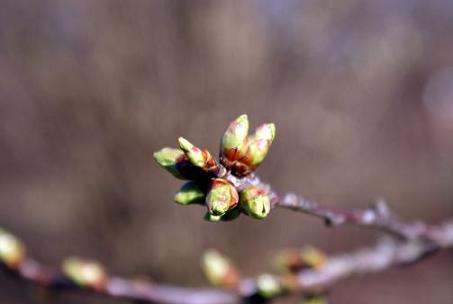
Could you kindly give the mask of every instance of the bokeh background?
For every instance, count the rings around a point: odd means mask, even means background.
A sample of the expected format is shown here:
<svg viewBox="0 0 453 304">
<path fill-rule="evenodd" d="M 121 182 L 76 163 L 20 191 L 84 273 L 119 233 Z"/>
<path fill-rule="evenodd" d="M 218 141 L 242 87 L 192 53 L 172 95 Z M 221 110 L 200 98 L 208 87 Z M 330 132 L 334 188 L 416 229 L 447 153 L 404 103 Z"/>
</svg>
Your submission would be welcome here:
<svg viewBox="0 0 453 304">
<path fill-rule="evenodd" d="M 175 146 L 177 136 L 183 135 L 199 145 L 217 151 L 220 136 L 231 119 L 247 112 L 253 125 L 270 120 L 277 124 L 277 138 L 259 174 L 280 191 L 293 191 L 337 207 L 366 207 L 377 197 L 383 197 L 404 217 L 436 222 L 453 215 L 453 3 L 448 0 L 364 0 L 146 1 L 33 1 L 4 0 L 0 1 L 0 225 L 16 233 L 28 244 L 29 252 L 46 263 L 57 266 L 66 255 L 77 255 L 102 260 L 112 273 L 189 286 L 206 285 L 199 268 L 199 257 L 206 248 L 217 248 L 235 260 L 247 276 L 266 271 L 270 256 L 280 248 L 315 245 L 333 254 L 372 244 L 379 234 L 350 227 L 327 229 L 320 221 L 284 210 L 275 210 L 267 220 L 257 221 L 244 216 L 234 222 L 213 224 L 202 221 L 204 210 L 196 207 L 180 207 L 171 200 L 180 183 L 153 163 L 152 152 L 164 146 Z M 453 302 L 453 256 L 450 250 L 413 266 L 342 282 L 331 293 L 332 303 L 425 303 L 448 304 Z M 94 299 L 81 295 L 57 295 L 44 299 L 40 291 L 1 274 L 0 279 L 0 303 L 121 303 L 106 299 Z"/>
</svg>

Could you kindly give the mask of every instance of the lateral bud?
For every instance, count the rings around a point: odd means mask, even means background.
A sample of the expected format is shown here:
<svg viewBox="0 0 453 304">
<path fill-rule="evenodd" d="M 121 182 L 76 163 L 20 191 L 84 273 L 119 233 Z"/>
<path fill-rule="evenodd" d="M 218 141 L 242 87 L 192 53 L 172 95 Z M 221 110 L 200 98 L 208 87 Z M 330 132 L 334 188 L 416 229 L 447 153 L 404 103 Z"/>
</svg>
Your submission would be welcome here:
<svg viewBox="0 0 453 304">
<path fill-rule="evenodd" d="M 235 187 L 230 183 L 226 180 L 221 178 L 214 178 L 211 182 L 210 188 L 206 198 L 206 205 L 208 209 L 209 213 L 216 216 L 223 215 L 229 210 L 234 209 L 237 205 L 239 200 L 239 196 Z"/>
<path fill-rule="evenodd" d="M 226 257 L 215 250 L 212 249 L 205 252 L 202 258 L 202 263 L 201 263 L 203 271 L 209 283 L 216 287 L 229 288 L 233 288 L 237 286 L 239 282 L 240 277 L 238 271 L 231 261 Z"/>
<path fill-rule="evenodd" d="M 240 205 L 246 214 L 254 218 L 259 219 L 263 219 L 267 217 L 270 212 L 271 206 L 270 201 L 270 197 L 268 191 L 260 187 L 255 186 L 251 186 L 246 188 L 240 192 Z"/>
<path fill-rule="evenodd" d="M 177 167 L 178 164 L 186 159 L 184 152 L 179 149 L 171 148 L 166 147 L 154 153 L 153 156 L 157 163 L 162 167 L 168 171 L 175 177 L 181 179 L 186 179 L 180 172 Z"/>
<path fill-rule="evenodd" d="M 204 149 L 203 150 L 195 146 L 186 139 L 181 136 L 178 140 L 179 147 L 184 152 L 188 159 L 193 165 L 202 169 L 205 171 L 210 171 L 217 172 L 219 168 L 216 160 L 212 156 L 208 150 Z"/>
<path fill-rule="evenodd" d="M 15 269 L 20 266 L 20 264 L 24 261 L 25 257 L 25 247 L 22 242 L 13 235 L 6 231 L 0 228 L 0 259 L 6 266 L 10 268 Z"/>
<path fill-rule="evenodd" d="M 82 288 L 88 288 L 96 290 L 103 290 L 105 287 L 107 276 L 105 271 L 102 265 L 97 262 L 74 257 L 71 257 L 64 260 L 62 267 L 63 273 L 72 281 L 77 285 Z"/>
<path fill-rule="evenodd" d="M 227 221 L 231 221 L 235 219 L 240 216 L 241 212 L 240 212 L 239 208 L 233 208 L 235 209 L 228 210 L 225 214 L 221 215 L 214 215 L 209 212 L 209 211 L 205 214 L 204 218 L 206 221 L 213 222 Z"/>
<path fill-rule="evenodd" d="M 174 198 L 175 202 L 179 204 L 184 205 L 203 203 L 205 195 L 205 194 L 198 186 L 195 182 L 186 182 L 176 194 Z"/>
<path fill-rule="evenodd" d="M 257 278 L 256 283 L 257 289 L 257 293 L 261 296 L 266 299 L 270 299 L 282 294 L 286 291 L 285 287 L 282 283 L 276 276 L 269 274 L 262 274 Z"/>
<path fill-rule="evenodd" d="M 309 246 L 299 250 L 293 249 L 287 249 L 280 252 L 274 257 L 273 261 L 273 265 L 276 271 L 284 273 L 292 273 L 308 268 L 314 269 L 318 269 L 322 268 L 325 264 L 327 260 L 326 254 L 320 250 L 314 247 Z"/>
</svg>

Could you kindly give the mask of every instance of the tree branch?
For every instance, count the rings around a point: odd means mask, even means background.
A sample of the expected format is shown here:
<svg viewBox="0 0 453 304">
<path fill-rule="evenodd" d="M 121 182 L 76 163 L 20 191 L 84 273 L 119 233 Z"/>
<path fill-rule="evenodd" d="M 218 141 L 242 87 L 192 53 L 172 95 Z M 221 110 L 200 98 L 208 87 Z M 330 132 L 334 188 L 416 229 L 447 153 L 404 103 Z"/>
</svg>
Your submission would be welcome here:
<svg viewBox="0 0 453 304">
<path fill-rule="evenodd" d="M 273 206 L 302 212 L 323 219 L 328 225 L 335 226 L 348 224 L 375 229 L 389 233 L 398 238 L 394 239 L 388 238 L 378 243 L 375 247 L 362 249 L 354 252 L 328 258 L 326 263 L 322 267 L 314 269 L 305 269 L 288 276 L 270 275 L 274 280 L 286 284 L 286 293 L 310 293 L 324 291 L 333 285 L 338 281 L 349 277 L 382 271 L 390 268 L 415 262 L 440 249 L 453 247 L 453 221 L 449 221 L 437 226 L 431 226 L 421 222 L 404 222 L 391 212 L 385 203 L 381 201 L 368 209 L 360 210 L 341 210 L 324 206 L 291 193 L 280 197 L 266 184 L 261 182 L 259 178 L 253 175 L 243 178 L 238 178 L 228 173 L 222 173 L 222 177 L 229 180 L 239 190 L 251 185 L 259 186 L 268 190 L 272 199 Z M 212 288 L 188 288 L 108 276 L 102 288 L 89 288 L 79 286 L 61 272 L 43 265 L 28 256 L 18 267 L 12 267 L 6 263 L 0 262 L 1 268 L 7 272 L 21 279 L 55 291 L 83 292 L 99 296 L 150 303 L 187 304 L 218 304 L 237 303 L 244 299 L 256 297 L 259 293 L 258 278 L 242 278 L 236 290 L 224 290 Z M 288 288 L 288 278 L 291 283 Z"/>
<path fill-rule="evenodd" d="M 241 299 L 250 298 L 257 294 L 258 290 L 255 278 L 242 279 L 237 290 L 224 290 L 212 288 L 202 289 L 170 286 L 161 284 L 115 277 L 108 277 L 105 288 L 97 290 L 80 288 L 60 272 L 51 269 L 28 257 L 17 269 L 12 269 L 3 264 L 2 269 L 18 278 L 33 283 L 50 290 L 59 291 L 80 292 L 113 298 L 138 301 L 149 303 L 188 304 L 218 304 L 239 303 Z M 350 253 L 329 257 L 325 265 L 318 269 L 307 269 L 300 271 L 294 275 L 293 280 L 295 284 L 290 292 L 305 293 L 324 291 L 340 280 L 350 277 L 383 271 L 393 267 L 414 263 L 441 248 L 448 248 L 453 246 L 453 222 L 448 222 L 435 227 L 436 239 L 441 241 L 434 245 L 423 241 L 415 240 L 401 242 L 387 238 L 378 243 L 375 247 L 363 249 Z M 282 280 L 286 278 L 274 275 L 275 280 Z"/>
</svg>

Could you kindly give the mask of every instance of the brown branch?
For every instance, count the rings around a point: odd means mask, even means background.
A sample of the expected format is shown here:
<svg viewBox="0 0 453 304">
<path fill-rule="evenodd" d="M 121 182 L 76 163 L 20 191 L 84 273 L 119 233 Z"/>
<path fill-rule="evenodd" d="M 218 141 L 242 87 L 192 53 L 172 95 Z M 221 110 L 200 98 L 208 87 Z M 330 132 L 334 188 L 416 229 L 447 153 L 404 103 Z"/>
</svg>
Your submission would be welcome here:
<svg viewBox="0 0 453 304">
<path fill-rule="evenodd" d="M 257 294 L 258 290 L 255 278 L 242 279 L 236 292 L 212 288 L 202 289 L 170 286 L 161 284 L 115 277 L 109 277 L 104 288 L 93 290 L 79 287 L 73 283 L 60 272 L 51 269 L 28 257 L 17 269 L 12 269 L 2 264 L 3 269 L 21 279 L 51 290 L 58 291 L 80 292 L 113 298 L 153 303 L 184 304 L 216 304 L 239 303 L 241 299 L 249 298 Z M 291 292 L 306 293 L 323 291 L 327 289 L 338 281 L 349 277 L 383 271 L 389 268 L 413 263 L 427 256 L 440 248 L 448 248 L 453 246 L 453 221 L 435 227 L 436 238 L 440 242 L 434 245 L 424 241 L 416 240 L 400 242 L 396 240 L 386 239 L 380 242 L 373 248 L 362 249 L 355 252 L 329 257 L 325 265 L 317 269 L 308 269 L 298 272 L 294 278 L 295 285 Z M 275 280 L 281 280 L 285 277 L 275 276 Z"/>
<path fill-rule="evenodd" d="M 61 292 L 80 292 L 94 295 L 127 300 L 140 301 L 149 303 L 188 304 L 213 304 L 236 303 L 239 297 L 237 294 L 219 289 L 209 288 L 186 288 L 148 282 L 141 280 L 132 280 L 119 277 L 108 277 L 103 287 L 98 289 L 84 288 L 77 285 L 59 271 L 54 270 L 30 258 L 26 258 L 17 269 L 13 269 L 3 264 L 2 267 L 6 272 L 11 274 L 18 278 L 35 284 L 50 291 Z"/>
<path fill-rule="evenodd" d="M 293 194 L 287 194 L 280 198 L 270 186 L 261 182 L 259 178 L 253 175 L 240 179 L 228 173 L 222 172 L 222 177 L 227 179 L 240 190 L 252 184 L 269 190 L 274 207 L 279 207 L 302 212 L 323 219 L 328 224 L 333 226 L 349 224 L 385 231 L 399 238 L 387 239 L 378 243 L 375 247 L 328 258 L 326 264 L 316 269 L 305 269 L 291 276 L 291 288 L 286 292 L 312 293 L 326 290 L 338 281 L 349 277 L 382 271 L 390 268 L 415 262 L 440 249 L 453 247 L 453 220 L 437 226 L 430 226 L 421 222 L 404 222 L 394 215 L 383 201 L 379 202 L 370 208 L 362 210 L 343 210 L 327 207 Z M 179 287 L 150 282 L 114 277 L 107 277 L 105 284 L 100 288 L 92 288 L 80 287 L 59 271 L 53 270 L 28 257 L 16 268 L 0 263 L 1 268 L 21 279 L 55 291 L 83 292 L 99 296 L 150 303 L 187 304 L 217 304 L 238 303 L 243 299 L 255 297 L 259 292 L 256 278 L 248 278 L 241 280 L 236 290 L 224 290 L 212 288 L 193 288 Z M 274 279 L 279 282 L 288 282 L 288 277 L 273 275 Z"/>
<path fill-rule="evenodd" d="M 256 176 L 252 175 L 248 177 L 240 179 L 231 174 L 225 176 L 236 188 L 242 189 L 251 185 L 258 186 L 267 189 L 272 197 L 273 207 L 280 207 L 300 212 L 323 219 L 328 226 L 338 226 L 346 224 L 354 225 L 369 228 L 386 232 L 401 239 L 410 240 L 424 240 L 436 243 L 442 241 L 436 239 L 436 226 L 431 226 L 421 221 L 413 222 L 406 222 L 401 220 L 388 206 L 382 199 L 369 208 L 360 210 L 344 210 L 320 204 L 312 200 L 297 195 L 293 193 L 287 193 L 280 197 L 269 185 L 263 182 Z"/>
<path fill-rule="evenodd" d="M 325 206 L 311 200 L 290 193 L 283 196 L 283 198 L 277 202 L 276 206 L 301 212 L 323 219 L 328 226 L 337 226 L 347 224 L 355 225 L 378 230 L 384 231 L 400 238 L 410 240 L 424 239 L 428 240 L 432 239 L 432 230 L 433 228 L 422 222 L 405 222 L 400 219 L 391 211 L 386 203 L 382 199 L 369 208 L 361 210 L 343 210 Z"/>
</svg>

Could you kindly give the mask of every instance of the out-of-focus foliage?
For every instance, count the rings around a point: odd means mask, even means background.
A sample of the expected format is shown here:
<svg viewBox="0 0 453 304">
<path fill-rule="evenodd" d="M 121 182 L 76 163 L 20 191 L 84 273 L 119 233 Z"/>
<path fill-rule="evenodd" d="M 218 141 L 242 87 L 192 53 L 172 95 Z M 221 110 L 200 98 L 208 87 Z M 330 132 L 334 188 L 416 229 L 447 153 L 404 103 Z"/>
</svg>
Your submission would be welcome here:
<svg viewBox="0 0 453 304">
<path fill-rule="evenodd" d="M 159 168 L 152 160 L 153 152 L 164 146 L 174 146 L 174 139 L 181 135 L 212 151 L 217 151 L 225 126 L 241 113 L 250 113 L 251 123 L 274 121 L 279 135 L 258 173 L 279 191 L 294 191 L 340 207 L 365 207 L 375 196 L 384 196 L 402 216 L 436 221 L 452 215 L 453 191 L 453 3 L 445 0 L 383 0 L 375 1 L 357 0 L 145 1 L 100 0 L 34 1 L 4 0 L 0 5 L 0 224 L 26 241 L 30 254 L 57 266 L 65 256 L 86 256 L 102 262 L 112 274 L 148 276 L 155 280 L 186 285 L 205 284 L 197 262 L 205 248 L 217 248 L 236 261 L 245 276 L 262 272 L 270 255 L 282 247 L 302 247 L 310 243 L 331 254 L 371 242 L 376 234 L 351 228 L 328 230 L 319 221 L 279 209 L 262 222 L 243 216 L 232 222 L 210 223 L 200 219 L 199 208 L 179 206 L 171 202 L 179 182 Z M 416 266 L 342 283 L 331 294 L 333 303 L 452 303 L 452 258 L 447 252 Z M 0 303 L 36 303 L 37 291 L 1 275 Z M 112 303 L 108 300 L 66 295 L 54 298 L 56 303 Z"/>
</svg>

